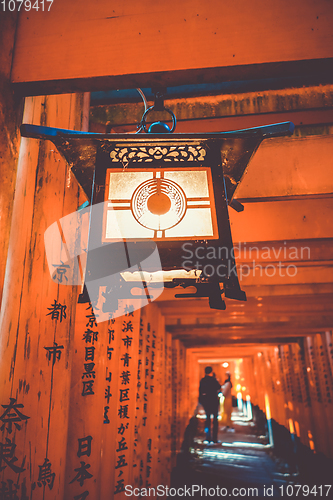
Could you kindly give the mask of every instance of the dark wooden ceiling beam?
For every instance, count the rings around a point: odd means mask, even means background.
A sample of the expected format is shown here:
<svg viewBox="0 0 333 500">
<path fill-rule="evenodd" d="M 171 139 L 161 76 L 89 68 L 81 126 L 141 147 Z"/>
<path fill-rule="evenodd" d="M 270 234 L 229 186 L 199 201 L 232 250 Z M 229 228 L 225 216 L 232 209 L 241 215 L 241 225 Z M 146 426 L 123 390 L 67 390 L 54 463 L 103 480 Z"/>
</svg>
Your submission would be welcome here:
<svg viewBox="0 0 333 500">
<path fill-rule="evenodd" d="M 327 84 L 308 87 L 267 90 L 257 92 L 231 93 L 219 95 L 209 95 L 197 97 L 170 99 L 166 92 L 165 99 L 167 107 L 177 115 L 177 132 L 180 127 L 185 128 L 191 121 L 195 121 L 194 127 L 199 131 L 202 127 L 208 132 L 207 127 L 212 127 L 215 122 L 215 131 L 229 130 L 257 125 L 253 121 L 248 125 L 248 120 L 266 120 L 267 124 L 276 122 L 291 121 L 296 125 L 333 123 L 333 84 Z M 90 122 L 105 124 L 109 122 L 112 128 L 117 126 L 134 125 L 140 122 L 143 112 L 143 101 L 137 103 L 123 103 L 99 105 L 92 105 L 90 112 Z M 207 123 L 207 119 L 214 119 L 211 125 Z M 199 124 L 198 120 L 205 120 Z"/>
<path fill-rule="evenodd" d="M 238 8 L 215 0 L 200 2 L 170 0 L 164 3 L 147 0 L 143 3 L 101 0 L 97 3 L 90 0 L 56 0 L 48 12 L 30 11 L 28 15 L 22 10 L 17 32 L 15 52 L 11 80 L 27 95 L 73 92 L 117 88 L 163 86 L 268 77 L 327 72 L 332 59 L 333 43 L 331 33 L 333 18 L 333 3 L 322 0 L 315 2 L 276 0 L 240 0 Z"/>
</svg>

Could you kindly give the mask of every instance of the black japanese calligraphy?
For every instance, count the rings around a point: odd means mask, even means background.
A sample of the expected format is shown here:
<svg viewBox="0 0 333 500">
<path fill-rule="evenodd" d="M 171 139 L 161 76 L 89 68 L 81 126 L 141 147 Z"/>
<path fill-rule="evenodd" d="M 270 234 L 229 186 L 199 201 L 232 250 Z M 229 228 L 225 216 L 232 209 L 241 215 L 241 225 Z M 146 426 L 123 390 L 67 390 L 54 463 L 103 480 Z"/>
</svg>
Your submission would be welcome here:
<svg viewBox="0 0 333 500">
<path fill-rule="evenodd" d="M 109 339 L 108 343 L 110 344 L 112 340 L 113 342 L 114 340 L 114 330 L 112 329 L 108 329 Z"/>
<path fill-rule="evenodd" d="M 82 375 L 82 379 L 85 378 L 91 378 L 95 379 L 95 370 L 94 372 L 95 363 L 91 362 L 89 363 L 84 363 L 84 367 L 85 371 Z"/>
<path fill-rule="evenodd" d="M 12 430 L 12 425 L 13 423 L 17 430 L 21 429 L 19 422 L 27 421 L 30 417 L 22 414 L 19 410 L 19 408 L 24 408 L 23 404 L 17 404 L 15 398 L 10 398 L 10 402 L 9 405 L 1 405 L 5 410 L 0 417 L 0 420 L 4 423 L 0 428 L 1 431 L 7 426 L 8 433 L 11 434 Z"/>
<path fill-rule="evenodd" d="M 110 422 L 108 415 L 109 407 L 110 406 L 105 406 L 104 409 L 104 418 L 103 423 L 105 424 L 109 424 Z"/>
<path fill-rule="evenodd" d="M 118 434 L 123 435 L 126 429 L 128 429 L 129 424 L 127 423 L 125 427 L 123 423 L 121 423 L 120 427 L 118 429 Z"/>
<path fill-rule="evenodd" d="M 54 483 L 55 475 L 56 474 L 52 472 L 51 467 L 52 467 L 50 461 L 46 458 L 45 457 L 43 464 L 38 466 L 39 468 L 39 473 L 37 481 L 37 486 L 40 487 L 48 485 L 49 489 L 52 490 Z M 36 486 L 36 482 L 35 481 L 32 485 L 32 489 L 34 490 Z"/>
<path fill-rule="evenodd" d="M 90 435 L 83 438 L 78 438 L 78 450 L 77 455 L 80 459 L 81 456 L 86 455 L 89 457 L 91 453 L 91 443 L 93 438 Z"/>
<path fill-rule="evenodd" d="M 106 381 L 111 382 L 112 377 L 112 373 L 110 371 L 108 374 L 108 367 L 106 367 Z"/>
<path fill-rule="evenodd" d="M 117 452 L 123 451 L 128 449 L 126 441 L 124 437 L 123 436 L 119 442 L 118 440 L 118 449 L 116 449 L 116 453 Z"/>
<path fill-rule="evenodd" d="M 128 334 L 126 337 L 122 338 L 122 340 L 124 344 L 124 345 L 127 349 L 131 346 L 133 338 L 128 336 Z"/>
<path fill-rule="evenodd" d="M 69 484 L 71 484 L 75 481 L 79 481 L 80 486 L 83 486 L 85 480 L 92 478 L 93 476 L 87 469 L 91 468 L 90 464 L 86 464 L 84 461 L 80 461 L 81 466 L 73 470 L 78 473 L 76 475 Z"/>
<path fill-rule="evenodd" d="M 63 345 L 59 345 L 55 342 L 53 342 L 53 346 L 51 347 L 44 347 L 44 348 L 47 352 L 47 357 L 49 361 L 52 359 L 52 365 L 54 365 L 56 361 L 56 360 L 60 360 L 62 351 L 63 348 L 64 350 L 64 346 Z"/>
<path fill-rule="evenodd" d="M 91 312 L 91 314 L 86 316 L 86 317 L 88 321 L 86 324 L 86 326 L 90 328 L 97 327 L 96 317 L 94 313 L 95 312 Z"/>
<path fill-rule="evenodd" d="M 125 491 L 124 479 L 120 479 L 119 481 L 118 479 L 115 489 L 114 494 L 120 493 L 124 491 Z"/>
<path fill-rule="evenodd" d="M 0 496 L 1 499 L 8 500 L 20 500 L 18 495 L 17 494 L 19 487 L 19 486 L 15 484 L 12 480 L 8 479 L 5 483 L 5 481 L 1 481 Z"/>
<path fill-rule="evenodd" d="M 95 347 L 85 347 L 85 361 L 94 361 L 94 355 Z"/>
<path fill-rule="evenodd" d="M 11 439 L 6 438 L 6 443 L 0 443 L 0 471 L 4 470 L 8 466 L 16 473 L 22 473 L 25 469 L 14 464 L 18 459 L 14 456 L 16 444 L 10 440 Z"/>
<path fill-rule="evenodd" d="M 61 260 L 61 264 L 56 265 L 52 264 L 53 265 L 51 266 L 56 268 L 55 274 L 53 274 L 52 279 L 56 280 L 59 283 L 63 283 L 63 279 L 67 281 L 68 283 L 68 279 L 66 275 L 67 271 L 68 270 L 70 266 L 66 264 L 64 264 Z"/>
<path fill-rule="evenodd" d="M 129 367 L 129 362 L 131 358 L 128 353 L 124 353 L 123 358 L 122 356 L 121 361 L 123 361 L 123 366 L 125 367 Z"/>
<path fill-rule="evenodd" d="M 117 463 L 115 467 L 115 469 L 117 469 L 123 467 L 128 466 L 128 462 L 127 464 L 124 453 L 123 455 L 118 455 L 117 458 Z"/>
<path fill-rule="evenodd" d="M 110 392 L 110 387 L 109 384 L 105 390 L 105 399 L 107 399 L 107 404 L 109 404 L 110 399 L 112 396 L 112 394 Z"/>
<path fill-rule="evenodd" d="M 89 328 L 86 328 L 88 329 L 84 332 L 83 339 L 84 341 L 85 339 L 85 343 L 92 343 L 94 346 L 94 343 L 98 341 L 98 331 L 94 331 Z"/>
<path fill-rule="evenodd" d="M 118 416 L 122 419 L 129 419 L 128 409 L 128 405 L 121 405 L 118 410 Z"/>
<path fill-rule="evenodd" d="M 129 392 L 129 388 L 127 389 L 120 389 L 120 395 L 119 400 L 120 402 L 129 401 L 128 392 Z"/>
<path fill-rule="evenodd" d="M 83 396 L 92 395 L 94 394 L 93 388 L 94 382 L 94 380 L 91 380 L 87 381 L 82 381 L 83 386 L 81 395 Z"/>
<path fill-rule="evenodd" d="M 122 332 L 133 332 L 133 326 L 132 321 L 124 321 L 123 324 Z"/>
<path fill-rule="evenodd" d="M 130 373 L 127 369 L 127 371 L 123 371 L 120 376 L 122 382 L 120 383 L 123 385 L 128 385 L 130 382 Z"/>
<path fill-rule="evenodd" d="M 50 312 L 46 314 L 46 317 L 50 315 L 52 320 L 56 319 L 62 322 L 63 317 L 64 318 L 66 319 L 66 312 L 67 306 L 61 304 L 55 300 L 54 301 L 50 308 L 47 308 Z"/>
</svg>

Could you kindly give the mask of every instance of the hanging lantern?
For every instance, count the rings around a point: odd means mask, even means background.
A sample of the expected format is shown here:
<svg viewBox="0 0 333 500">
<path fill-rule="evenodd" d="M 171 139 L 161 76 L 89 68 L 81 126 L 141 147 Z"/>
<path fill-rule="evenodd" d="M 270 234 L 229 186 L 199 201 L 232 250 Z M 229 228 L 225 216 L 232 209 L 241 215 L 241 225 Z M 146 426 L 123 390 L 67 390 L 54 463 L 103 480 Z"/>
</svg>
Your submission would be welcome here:
<svg viewBox="0 0 333 500">
<path fill-rule="evenodd" d="M 118 299 L 133 297 L 132 289 L 140 282 L 151 290 L 163 282 L 165 287 L 196 287 L 189 292 L 177 295 L 183 297 L 208 297 L 211 308 L 226 309 L 222 294 L 229 298 L 247 300 L 240 287 L 237 275 L 228 212 L 228 204 L 240 212 L 243 206 L 232 199 L 249 161 L 264 138 L 291 134 L 294 126 L 290 122 L 230 132 L 206 134 L 187 134 L 153 133 L 164 129 L 160 122 L 150 127 L 150 134 L 94 134 L 27 125 L 21 127 L 22 136 L 51 140 L 67 160 L 76 178 L 88 197 L 90 205 L 90 226 L 85 281 L 86 287 L 79 300 L 96 303 L 100 294 L 100 288 L 104 286 L 103 312 L 113 312 Z M 157 248 L 160 259 L 148 259 Z M 111 284 L 105 278 L 111 275 L 115 277 Z M 145 131 L 145 118 L 150 109 L 145 113 L 142 125 Z"/>
</svg>

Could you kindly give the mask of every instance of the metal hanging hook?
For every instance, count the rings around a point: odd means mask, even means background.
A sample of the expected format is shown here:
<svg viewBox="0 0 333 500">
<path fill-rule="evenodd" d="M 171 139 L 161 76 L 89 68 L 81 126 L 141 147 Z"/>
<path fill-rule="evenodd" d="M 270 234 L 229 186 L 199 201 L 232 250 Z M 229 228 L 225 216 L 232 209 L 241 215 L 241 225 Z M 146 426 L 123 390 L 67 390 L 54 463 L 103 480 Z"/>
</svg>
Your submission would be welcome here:
<svg viewBox="0 0 333 500">
<path fill-rule="evenodd" d="M 175 115 L 172 110 L 164 106 L 164 93 L 160 90 L 155 92 L 155 100 L 154 105 L 145 110 L 140 123 L 140 129 L 144 130 L 144 132 L 149 133 L 171 133 L 175 131 L 177 121 Z M 152 110 L 159 111 L 166 111 L 171 115 L 173 123 L 171 129 L 166 123 L 161 121 L 152 123 L 147 131 L 146 120 L 147 116 Z"/>
</svg>

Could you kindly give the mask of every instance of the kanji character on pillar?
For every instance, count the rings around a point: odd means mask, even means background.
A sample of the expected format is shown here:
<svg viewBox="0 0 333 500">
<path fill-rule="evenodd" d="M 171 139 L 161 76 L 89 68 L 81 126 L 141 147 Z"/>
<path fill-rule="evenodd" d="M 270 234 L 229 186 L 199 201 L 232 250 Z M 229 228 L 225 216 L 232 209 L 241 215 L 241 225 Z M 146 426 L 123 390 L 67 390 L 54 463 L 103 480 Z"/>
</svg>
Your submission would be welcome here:
<svg viewBox="0 0 333 500">
<path fill-rule="evenodd" d="M 38 466 L 39 468 L 39 473 L 38 477 L 37 482 L 38 487 L 40 487 L 48 485 L 49 489 L 52 490 L 54 483 L 55 477 L 55 473 L 53 473 L 51 469 L 51 464 L 50 462 L 46 457 L 43 464 Z M 36 483 L 32 483 L 32 489 L 35 489 Z"/>
<path fill-rule="evenodd" d="M 132 342 L 133 338 L 128 336 L 127 334 L 126 337 L 122 338 L 122 340 L 124 344 L 124 346 L 128 349 L 132 344 Z"/>
<path fill-rule="evenodd" d="M 129 419 L 128 409 L 128 405 L 120 405 L 119 409 L 118 410 L 118 416 L 122 419 Z"/>
<path fill-rule="evenodd" d="M 119 481 L 118 479 L 115 489 L 114 494 L 115 494 L 125 491 L 124 479 L 120 479 Z"/>
<path fill-rule="evenodd" d="M 55 300 L 54 299 L 54 303 L 50 305 L 52 306 L 51 307 L 46 309 L 50 311 L 50 312 L 46 314 L 46 317 L 50 315 L 52 320 L 56 319 L 57 320 L 59 319 L 60 323 L 64 317 L 66 320 L 66 312 L 67 306 L 60 303 Z"/>
<path fill-rule="evenodd" d="M 10 439 L 6 438 L 6 443 L 0 443 L 0 471 L 4 470 L 8 466 L 16 473 L 20 473 L 26 470 L 22 467 L 18 467 L 15 463 L 18 459 L 14 456 L 16 445 Z"/>
<path fill-rule="evenodd" d="M 126 370 L 128 371 L 123 371 L 120 376 L 122 380 L 122 385 L 126 385 L 130 383 L 130 371 Z"/>
<path fill-rule="evenodd" d="M 133 332 L 133 326 L 132 321 L 124 321 L 123 324 L 122 332 Z"/>
<path fill-rule="evenodd" d="M 123 366 L 125 367 L 129 367 L 129 361 L 131 358 L 128 353 L 124 353 L 123 358 L 122 356 L 121 361 L 123 361 Z"/>
<path fill-rule="evenodd" d="M 89 457 L 91 453 L 91 443 L 93 438 L 90 435 L 83 438 L 78 438 L 78 450 L 77 455 L 80 459 L 81 456 L 86 455 Z"/>
<path fill-rule="evenodd" d="M 1 500 L 20 500 L 17 494 L 17 492 L 19 488 L 19 486 L 14 484 L 13 480 L 8 479 L 7 482 L 3 481 L 1 481 L 0 495 Z"/>
<path fill-rule="evenodd" d="M 12 425 L 13 423 L 17 430 L 21 430 L 21 425 L 17 422 L 27 421 L 30 417 L 24 415 L 20 412 L 18 408 L 24 408 L 23 404 L 17 404 L 15 398 L 10 398 L 10 403 L 7 405 L 0 405 L 5 409 L 4 413 L 0 416 L 0 420 L 4 423 L 0 428 L 1 431 L 3 431 L 6 425 L 9 435 L 12 431 Z"/>
<path fill-rule="evenodd" d="M 128 449 L 127 445 L 126 440 L 123 435 L 120 441 L 118 441 L 118 449 L 116 449 L 116 453 L 117 452 L 123 451 Z"/>
<path fill-rule="evenodd" d="M 84 481 L 93 477 L 93 475 L 89 473 L 87 469 L 88 469 L 92 466 L 90 464 L 86 464 L 84 461 L 80 461 L 81 466 L 73 470 L 78 473 L 76 475 L 69 484 L 73 483 L 74 481 L 78 481 L 81 487 L 82 486 L 83 486 Z"/>
</svg>

